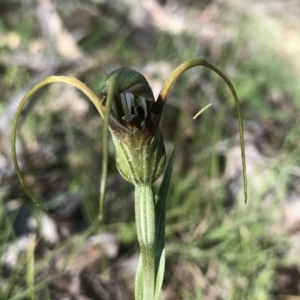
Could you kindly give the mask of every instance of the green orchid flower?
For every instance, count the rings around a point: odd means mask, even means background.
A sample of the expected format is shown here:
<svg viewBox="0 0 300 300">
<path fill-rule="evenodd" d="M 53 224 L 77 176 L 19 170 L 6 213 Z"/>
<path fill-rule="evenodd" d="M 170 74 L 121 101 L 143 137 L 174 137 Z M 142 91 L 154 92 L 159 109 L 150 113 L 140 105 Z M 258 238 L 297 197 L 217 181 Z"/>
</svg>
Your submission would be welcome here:
<svg viewBox="0 0 300 300">
<path fill-rule="evenodd" d="M 229 87 L 234 99 L 238 114 L 243 173 L 245 202 L 247 198 L 247 187 L 245 153 L 243 131 L 243 125 L 238 97 L 233 86 L 229 80 L 219 69 L 202 59 L 195 59 L 183 63 L 172 72 L 165 82 L 157 99 L 154 98 L 153 93 L 144 76 L 133 70 L 124 67 L 116 70 L 109 75 L 105 85 L 102 90 L 100 98 L 87 86 L 76 78 L 61 76 L 51 76 L 46 78 L 29 91 L 22 100 L 17 110 L 13 124 L 12 137 L 12 147 L 13 159 L 17 174 L 24 189 L 38 207 L 47 212 L 43 205 L 33 197 L 22 177 L 16 155 L 16 135 L 18 120 L 24 106 L 31 96 L 42 87 L 51 83 L 61 82 L 73 85 L 83 92 L 92 102 L 104 120 L 103 133 L 103 164 L 100 188 L 99 220 L 102 218 L 103 207 L 107 174 L 108 142 L 109 131 L 114 142 L 117 168 L 124 179 L 133 184 L 135 188 L 135 211 L 137 235 L 141 251 L 136 277 L 135 300 L 158 300 L 163 280 L 165 265 L 165 232 L 166 202 L 172 170 L 173 152 L 165 169 L 166 159 L 166 152 L 159 125 L 166 100 L 172 86 L 182 73 L 196 66 L 203 66 L 210 69 L 219 75 Z M 165 170 L 161 185 L 156 195 L 154 195 L 152 184 Z"/>
<path fill-rule="evenodd" d="M 120 68 L 112 73 L 109 77 L 106 84 L 103 88 L 101 93 L 103 106 L 107 106 L 111 98 L 111 107 L 109 121 L 109 126 L 115 147 L 116 151 L 116 161 L 119 172 L 125 179 L 136 186 L 141 184 L 146 185 L 151 185 L 162 173 L 166 158 L 164 143 L 159 129 L 152 116 L 152 108 L 155 101 L 152 90 L 143 75 L 133 70 L 126 68 Z"/>
</svg>

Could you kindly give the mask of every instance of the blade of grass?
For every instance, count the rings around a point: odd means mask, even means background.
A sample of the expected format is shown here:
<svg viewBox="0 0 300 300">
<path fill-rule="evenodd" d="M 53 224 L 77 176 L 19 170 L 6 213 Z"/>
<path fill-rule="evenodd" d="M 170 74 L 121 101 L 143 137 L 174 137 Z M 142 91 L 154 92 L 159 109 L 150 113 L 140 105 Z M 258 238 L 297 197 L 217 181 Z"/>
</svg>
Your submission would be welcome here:
<svg viewBox="0 0 300 300">
<path fill-rule="evenodd" d="M 34 265 L 34 260 L 35 240 L 35 235 L 32 235 L 29 242 L 27 251 L 26 256 L 26 283 L 29 290 L 30 288 L 31 292 L 28 299 L 33 300 L 35 300 L 36 299 L 35 294 L 33 287 L 34 287 L 34 276 L 35 272 Z"/>
</svg>

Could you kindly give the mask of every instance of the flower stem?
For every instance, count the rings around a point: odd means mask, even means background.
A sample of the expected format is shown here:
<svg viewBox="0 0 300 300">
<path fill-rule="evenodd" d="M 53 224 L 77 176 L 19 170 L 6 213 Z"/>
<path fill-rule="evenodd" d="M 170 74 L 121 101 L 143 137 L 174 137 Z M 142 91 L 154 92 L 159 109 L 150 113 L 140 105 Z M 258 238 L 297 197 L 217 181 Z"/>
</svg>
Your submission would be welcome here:
<svg viewBox="0 0 300 300">
<path fill-rule="evenodd" d="M 142 275 L 142 281 L 143 285 L 142 290 L 143 290 L 142 294 L 143 296 L 142 300 L 154 300 L 155 280 L 155 223 L 154 198 L 152 189 L 151 185 L 136 185 L 135 188 L 135 213 L 137 233 L 138 241 L 140 245 L 141 251 Z"/>
</svg>

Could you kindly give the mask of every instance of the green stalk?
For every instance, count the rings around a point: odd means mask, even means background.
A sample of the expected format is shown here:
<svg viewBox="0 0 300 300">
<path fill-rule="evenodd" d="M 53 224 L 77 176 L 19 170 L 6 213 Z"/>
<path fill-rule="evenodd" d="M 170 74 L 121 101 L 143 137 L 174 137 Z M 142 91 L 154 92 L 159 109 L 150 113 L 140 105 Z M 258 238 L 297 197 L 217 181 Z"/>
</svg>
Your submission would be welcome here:
<svg viewBox="0 0 300 300">
<path fill-rule="evenodd" d="M 155 211 L 155 206 L 153 193 L 151 185 L 135 185 L 135 212 L 137 235 L 141 251 L 141 257 L 140 257 L 142 265 L 142 275 L 142 287 L 137 287 L 143 290 L 138 292 L 139 295 L 143 295 L 142 299 L 135 299 L 138 300 L 154 300 L 155 282 Z"/>
</svg>

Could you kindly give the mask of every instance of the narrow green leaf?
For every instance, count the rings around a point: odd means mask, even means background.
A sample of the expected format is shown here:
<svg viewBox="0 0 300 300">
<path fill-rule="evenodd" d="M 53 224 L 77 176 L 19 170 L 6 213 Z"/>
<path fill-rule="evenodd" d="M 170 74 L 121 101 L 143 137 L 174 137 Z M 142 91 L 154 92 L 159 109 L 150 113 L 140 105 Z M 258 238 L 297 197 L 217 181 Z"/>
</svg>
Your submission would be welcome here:
<svg viewBox="0 0 300 300">
<path fill-rule="evenodd" d="M 32 235 L 30 238 L 27 250 L 26 257 L 26 281 L 28 289 L 32 289 L 31 292 L 30 297 L 29 295 L 30 300 L 35 300 L 35 293 L 33 288 L 34 288 L 34 260 L 35 240 L 35 235 Z"/>
<path fill-rule="evenodd" d="M 158 299 L 160 292 L 163 280 L 165 267 L 165 226 L 166 218 L 167 200 L 168 192 L 170 184 L 172 172 L 173 161 L 176 148 L 183 133 L 189 125 L 207 109 L 212 105 L 208 103 L 208 105 L 201 109 L 193 118 L 184 128 L 177 141 L 170 157 L 168 161 L 166 169 L 160 186 L 158 192 L 156 196 L 155 211 L 155 249 L 155 272 L 156 276 L 155 289 L 155 300 Z"/>
<path fill-rule="evenodd" d="M 158 300 L 159 298 L 160 293 L 163 281 L 165 269 L 165 248 L 164 248 L 161 253 L 160 258 L 159 265 L 158 263 L 158 268 L 156 276 L 155 292 L 154 296 L 154 300 Z"/>
<path fill-rule="evenodd" d="M 135 280 L 135 300 L 143 300 L 143 276 L 142 259 L 142 254 L 140 254 L 140 255 L 137 268 Z"/>
<path fill-rule="evenodd" d="M 175 151 L 175 147 L 169 159 L 163 179 L 158 191 L 156 198 L 155 211 L 155 248 L 156 246 L 155 253 L 155 274 L 156 278 L 155 285 L 155 299 L 158 299 L 162 284 L 164 275 L 165 251 L 165 238 L 166 206 L 167 198 L 171 177 L 172 172 L 173 160 Z"/>
</svg>

